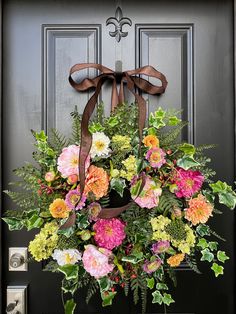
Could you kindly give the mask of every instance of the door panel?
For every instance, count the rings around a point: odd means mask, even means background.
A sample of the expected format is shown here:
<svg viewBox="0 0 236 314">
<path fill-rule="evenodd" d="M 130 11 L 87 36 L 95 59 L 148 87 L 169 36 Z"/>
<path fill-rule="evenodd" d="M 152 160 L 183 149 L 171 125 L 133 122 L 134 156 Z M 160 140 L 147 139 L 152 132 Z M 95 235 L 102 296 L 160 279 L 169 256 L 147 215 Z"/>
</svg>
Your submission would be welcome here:
<svg viewBox="0 0 236 314">
<path fill-rule="evenodd" d="M 169 83 L 166 93 L 158 98 L 144 95 L 148 102 L 148 110 L 152 111 L 159 106 L 183 109 L 183 117 L 192 123 L 182 137 L 196 144 L 207 143 L 216 143 L 220 145 L 209 155 L 220 178 L 232 184 L 234 173 L 234 108 L 233 69 L 233 1 L 227 0 L 197 1 L 172 1 L 148 0 L 141 2 L 128 0 L 124 1 L 102 1 L 88 0 L 83 3 L 76 0 L 40 0 L 36 1 L 24 0 L 8 0 L 3 3 L 3 178 L 3 188 L 7 189 L 7 182 L 14 179 L 11 170 L 19 166 L 30 158 L 33 149 L 30 129 L 38 130 L 43 127 L 46 131 L 55 126 L 68 136 L 70 123 L 69 114 L 76 104 L 81 113 L 91 93 L 80 94 L 73 90 L 68 82 L 68 71 L 73 64 L 81 62 L 97 62 L 114 69 L 117 60 L 122 60 L 123 71 L 148 64 L 152 65 L 165 74 Z M 234 285 L 234 220 L 231 212 L 226 212 L 223 219 L 219 216 L 215 219 L 213 224 L 228 241 L 223 246 L 230 254 L 231 259 L 225 270 L 225 276 L 216 280 L 211 272 L 205 266 L 201 266 L 203 276 L 198 276 L 185 267 L 178 269 L 178 290 L 173 290 L 173 296 L 177 302 L 168 309 L 168 313 L 215 314 L 233 314 L 235 311 L 233 299 Z M 33 237 L 34 232 L 8 232 L 4 225 L 2 242 L 3 252 L 3 293 L 7 285 L 28 284 L 28 314 L 46 314 L 63 313 L 60 296 L 60 275 L 42 272 L 42 264 L 30 263 L 28 272 L 8 272 L 8 248 L 14 246 L 26 246 Z M 126 298 L 122 294 L 116 299 L 112 308 L 101 308 L 99 296 L 94 297 L 90 305 L 85 304 L 85 290 L 78 295 L 78 313 L 138 313 L 140 309 L 132 304 L 132 297 Z M 124 15 L 131 19 L 132 26 L 123 26 L 128 35 L 118 43 L 108 32 L 114 29 L 113 25 L 106 26 L 106 19 L 114 15 L 118 3 L 122 8 Z M 110 112 L 110 84 L 103 88 L 101 97 L 106 105 L 106 114 Z M 163 309 L 153 305 L 149 295 L 147 313 L 162 313 Z M 4 196 L 3 208 L 11 209 L 12 203 Z M 82 76 L 95 75 L 95 71 L 85 71 Z M 127 94 L 127 99 L 132 100 L 131 95 Z"/>
</svg>

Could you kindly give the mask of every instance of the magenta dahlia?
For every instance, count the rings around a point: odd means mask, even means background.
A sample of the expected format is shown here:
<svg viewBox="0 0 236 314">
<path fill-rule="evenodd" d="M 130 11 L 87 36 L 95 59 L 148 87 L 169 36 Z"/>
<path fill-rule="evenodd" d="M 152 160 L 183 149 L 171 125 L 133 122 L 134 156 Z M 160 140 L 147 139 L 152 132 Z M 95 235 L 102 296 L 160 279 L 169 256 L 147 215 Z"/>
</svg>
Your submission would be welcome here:
<svg viewBox="0 0 236 314">
<path fill-rule="evenodd" d="M 93 228 L 95 232 L 96 233 L 94 237 L 96 244 L 100 247 L 110 250 L 120 245 L 125 238 L 126 237 L 125 230 L 125 223 L 119 219 L 117 218 L 112 218 L 110 219 L 100 219 L 94 224 Z"/>
</svg>

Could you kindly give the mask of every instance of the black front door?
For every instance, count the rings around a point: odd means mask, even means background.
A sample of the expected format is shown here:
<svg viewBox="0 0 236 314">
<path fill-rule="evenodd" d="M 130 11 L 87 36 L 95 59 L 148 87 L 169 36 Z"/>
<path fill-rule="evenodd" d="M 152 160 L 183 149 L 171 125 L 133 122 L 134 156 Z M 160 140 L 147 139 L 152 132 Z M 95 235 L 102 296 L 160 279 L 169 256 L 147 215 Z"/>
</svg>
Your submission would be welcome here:
<svg viewBox="0 0 236 314">
<path fill-rule="evenodd" d="M 81 113 L 90 95 L 76 93 L 68 83 L 68 71 L 73 64 L 83 62 L 96 62 L 114 69 L 118 63 L 124 70 L 150 64 L 166 75 L 169 84 L 166 93 L 158 98 L 147 96 L 149 112 L 160 106 L 184 109 L 184 118 L 190 120 L 190 126 L 184 137 L 195 144 L 208 143 L 216 143 L 220 146 L 211 154 L 213 165 L 220 178 L 232 185 L 234 170 L 234 106 L 233 59 L 233 0 L 195 1 L 151 1 L 116 1 L 40 0 L 36 1 L 24 0 L 5 0 L 3 5 L 3 145 L 2 151 L 3 167 L 3 188 L 7 189 L 7 183 L 14 179 L 11 170 L 21 165 L 30 158 L 33 149 L 30 129 L 40 130 L 55 127 L 67 136 L 69 127 L 69 114 L 77 104 Z M 168 309 L 168 313 L 219 314 L 235 314 L 233 289 L 234 285 L 234 224 L 232 213 L 226 212 L 223 219 L 219 216 L 215 221 L 218 231 L 228 240 L 223 246 L 230 254 L 231 259 L 225 270 L 225 276 L 216 280 L 212 273 L 202 268 L 203 275 L 199 276 L 184 268 L 178 271 L 178 286 L 173 295 L 176 302 Z M 58 314 L 63 312 L 60 296 L 60 277 L 53 274 L 42 272 L 42 264 L 30 263 L 28 272 L 8 272 L 8 253 L 10 247 L 25 247 L 33 237 L 33 232 L 9 232 L 4 224 L 1 241 L 3 262 L 3 300 L 2 313 L 5 313 L 5 294 L 7 285 L 28 285 L 28 314 Z M 140 310 L 132 305 L 132 299 L 121 296 L 117 298 L 112 308 L 102 308 L 98 296 L 93 298 L 90 305 L 85 304 L 85 291 L 78 295 L 78 313 L 138 313 Z M 114 16 L 118 4 L 122 8 L 124 16 L 130 18 L 132 25 L 124 25 L 123 30 L 129 34 L 119 42 L 108 33 L 114 30 L 114 25 L 106 25 L 106 19 Z M 108 114 L 110 105 L 110 93 L 106 87 L 101 94 Z M 162 313 L 163 309 L 151 303 L 150 297 L 147 308 L 147 313 Z M 9 208 L 13 205 L 4 196 L 2 208 Z"/>
</svg>

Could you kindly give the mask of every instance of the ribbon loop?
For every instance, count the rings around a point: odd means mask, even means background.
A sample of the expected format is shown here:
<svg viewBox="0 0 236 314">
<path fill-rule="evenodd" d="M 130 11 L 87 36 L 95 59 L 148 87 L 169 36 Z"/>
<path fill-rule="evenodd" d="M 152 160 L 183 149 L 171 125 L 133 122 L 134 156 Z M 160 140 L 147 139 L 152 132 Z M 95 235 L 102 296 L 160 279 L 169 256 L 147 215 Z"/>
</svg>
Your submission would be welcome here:
<svg viewBox="0 0 236 314">
<path fill-rule="evenodd" d="M 82 197 L 85 185 L 85 162 L 89 154 L 92 142 L 92 137 L 88 129 L 89 121 L 95 107 L 103 83 L 108 80 L 112 80 L 111 110 L 113 111 L 118 104 L 124 102 L 124 84 L 126 81 L 128 90 L 133 94 L 138 105 L 138 110 L 139 114 L 138 121 L 140 144 L 141 144 L 143 129 L 145 125 L 146 115 L 146 102 L 142 96 L 135 92 L 135 87 L 140 91 L 153 95 L 164 93 L 168 83 L 164 75 L 151 66 L 146 66 L 132 70 L 130 70 L 123 72 L 116 72 L 100 64 L 92 63 L 81 63 L 73 66 L 70 70 L 69 77 L 69 81 L 72 87 L 79 92 L 89 91 L 92 88 L 96 88 L 94 93 L 87 103 L 82 116 L 81 129 L 81 139 L 79 161 L 80 193 Z M 97 76 L 93 78 L 86 78 L 79 82 L 75 82 L 72 77 L 74 73 L 88 68 L 92 68 L 100 71 L 101 73 Z M 140 75 L 144 75 L 158 79 L 161 81 L 161 86 L 155 85 L 140 77 Z M 117 84 L 120 84 L 120 91 L 117 90 Z"/>
</svg>

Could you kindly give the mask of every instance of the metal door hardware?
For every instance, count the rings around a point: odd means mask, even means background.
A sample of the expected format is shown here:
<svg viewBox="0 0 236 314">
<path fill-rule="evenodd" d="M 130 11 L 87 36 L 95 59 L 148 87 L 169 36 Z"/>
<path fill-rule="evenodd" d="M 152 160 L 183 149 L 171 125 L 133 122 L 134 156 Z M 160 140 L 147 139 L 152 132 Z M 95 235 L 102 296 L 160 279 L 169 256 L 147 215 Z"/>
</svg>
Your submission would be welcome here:
<svg viewBox="0 0 236 314">
<path fill-rule="evenodd" d="M 11 247 L 10 249 L 9 247 L 9 271 L 26 271 L 28 270 L 27 257 L 27 248 L 25 247 L 18 247 L 20 248 L 15 247 Z"/>
<path fill-rule="evenodd" d="M 15 314 L 27 314 L 26 302 L 27 292 L 27 286 L 8 286 L 7 289 L 7 302 L 6 313 Z"/>
</svg>

